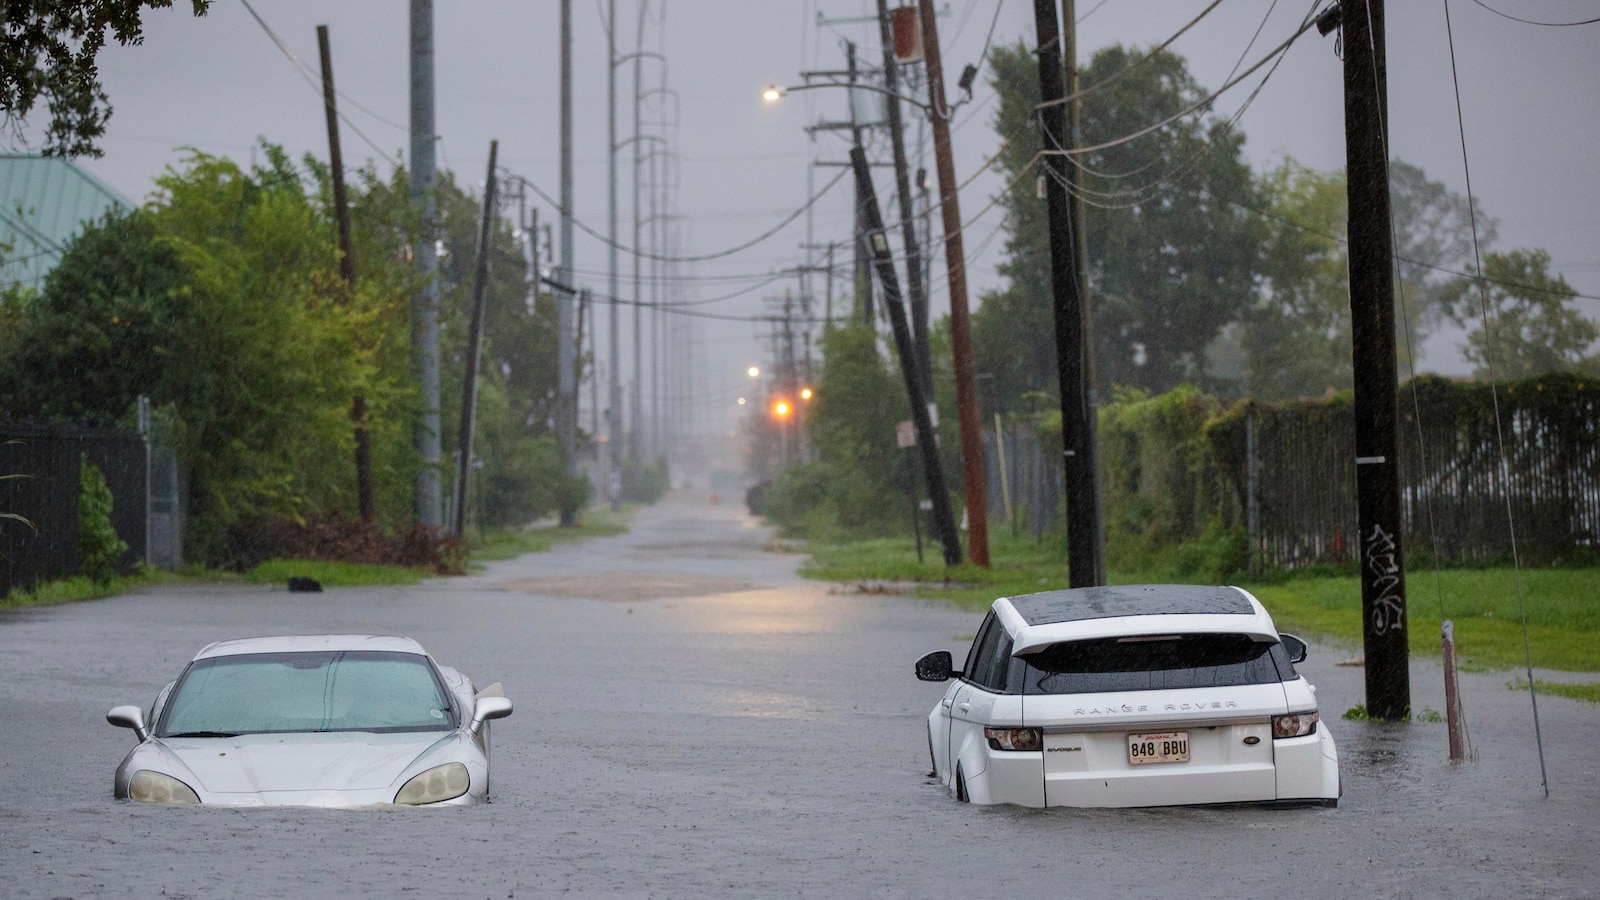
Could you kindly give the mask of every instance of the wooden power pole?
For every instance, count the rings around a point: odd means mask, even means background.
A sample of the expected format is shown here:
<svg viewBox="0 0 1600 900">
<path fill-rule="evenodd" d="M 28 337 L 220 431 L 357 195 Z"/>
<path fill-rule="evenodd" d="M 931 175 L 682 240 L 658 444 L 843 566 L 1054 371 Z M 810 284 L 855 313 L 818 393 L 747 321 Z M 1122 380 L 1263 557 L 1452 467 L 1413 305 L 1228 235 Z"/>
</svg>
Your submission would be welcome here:
<svg viewBox="0 0 1600 900">
<path fill-rule="evenodd" d="M 349 206 L 343 172 L 328 28 L 320 24 L 317 29 L 326 117 L 330 149 L 330 170 L 337 223 L 341 276 L 352 293 L 355 285 Z M 359 515 L 362 522 L 371 524 L 375 517 L 375 498 L 372 478 L 370 438 L 366 423 L 366 404 L 364 394 L 357 392 L 353 399 L 351 414 L 355 429 L 355 454 Z"/>
<path fill-rule="evenodd" d="M 989 567 L 987 520 L 987 484 L 971 340 L 962 227 L 949 129 L 950 110 L 946 102 L 934 0 L 919 0 L 919 10 L 930 102 L 930 115 L 939 188 L 951 312 L 951 332 L 970 559 L 976 566 Z"/>
<path fill-rule="evenodd" d="M 1072 143 L 1067 130 L 1061 55 L 1062 43 L 1053 0 L 1034 0 L 1041 104 L 1039 111 L 1045 154 L 1042 159 L 1045 175 L 1063 444 L 1063 466 L 1067 513 L 1069 584 L 1075 588 L 1102 584 L 1099 560 L 1097 472 L 1092 434 L 1094 416 L 1087 389 L 1087 349 L 1078 264 L 1078 237 L 1066 186 L 1068 162 L 1065 153 Z"/>
<path fill-rule="evenodd" d="M 475 266 L 473 297 L 458 437 L 459 454 L 452 533 L 458 538 L 464 537 L 469 495 L 469 485 L 472 462 L 478 376 L 485 315 L 485 305 L 497 199 L 497 140 L 491 140 Z"/>
<path fill-rule="evenodd" d="M 1397 405 L 1398 383 L 1395 340 L 1393 242 L 1387 160 L 1387 120 L 1384 17 L 1383 0 L 1344 0 L 1342 7 L 1344 62 L 1350 296 L 1355 387 L 1355 433 L 1359 539 L 1367 712 L 1377 719 L 1402 719 L 1410 712 L 1407 621 L 1399 495 L 1399 462 L 1397 448 Z"/>
</svg>

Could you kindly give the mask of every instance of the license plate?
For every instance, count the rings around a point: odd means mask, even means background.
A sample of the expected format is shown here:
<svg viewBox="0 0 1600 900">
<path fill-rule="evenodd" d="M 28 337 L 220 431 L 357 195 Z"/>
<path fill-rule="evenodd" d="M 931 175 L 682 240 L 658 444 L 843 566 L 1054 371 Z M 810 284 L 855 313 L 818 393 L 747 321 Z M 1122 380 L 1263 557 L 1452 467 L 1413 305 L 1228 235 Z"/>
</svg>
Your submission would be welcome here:
<svg viewBox="0 0 1600 900">
<path fill-rule="evenodd" d="M 1130 765 L 1139 765 L 1169 763 L 1187 763 L 1190 759 L 1188 732 L 1168 732 L 1170 733 L 1132 734 L 1128 735 L 1128 753 Z"/>
</svg>

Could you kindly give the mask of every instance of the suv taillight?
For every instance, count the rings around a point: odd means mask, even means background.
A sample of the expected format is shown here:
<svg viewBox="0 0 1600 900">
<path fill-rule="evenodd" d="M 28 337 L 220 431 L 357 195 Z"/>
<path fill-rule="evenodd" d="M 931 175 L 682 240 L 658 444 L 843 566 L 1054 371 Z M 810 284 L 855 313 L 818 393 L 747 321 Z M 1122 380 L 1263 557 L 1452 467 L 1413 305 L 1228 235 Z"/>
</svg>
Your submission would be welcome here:
<svg viewBox="0 0 1600 900">
<path fill-rule="evenodd" d="M 1039 751 L 1042 747 L 1042 734 L 1039 728 L 993 728 L 985 727 L 984 733 L 990 747 L 995 750 L 1020 752 Z"/>
<path fill-rule="evenodd" d="M 1317 710 L 1300 712 L 1272 717 L 1273 738 L 1277 739 L 1299 737 L 1314 734 L 1320 717 Z"/>
</svg>

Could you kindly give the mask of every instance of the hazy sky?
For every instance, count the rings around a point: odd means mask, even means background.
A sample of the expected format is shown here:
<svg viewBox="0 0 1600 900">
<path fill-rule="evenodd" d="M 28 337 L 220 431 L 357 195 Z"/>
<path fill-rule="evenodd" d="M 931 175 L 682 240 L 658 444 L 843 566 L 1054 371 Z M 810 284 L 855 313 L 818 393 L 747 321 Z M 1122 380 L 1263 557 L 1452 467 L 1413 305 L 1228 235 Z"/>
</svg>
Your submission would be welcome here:
<svg viewBox="0 0 1600 900">
<path fill-rule="evenodd" d="M 864 65 L 882 64 L 875 26 L 847 21 L 873 12 L 873 0 L 654 0 L 648 7 L 643 47 L 666 55 L 665 85 L 679 95 L 676 111 L 652 97 L 646 118 L 676 113 L 677 127 L 665 130 L 677 159 L 676 207 L 685 253 L 710 254 L 764 232 L 806 201 L 809 161 L 842 161 L 847 148 L 837 135 L 806 136 L 805 125 L 846 116 L 845 91 L 819 89 L 766 106 L 758 95 L 766 84 L 798 85 L 800 70 L 843 68 L 843 40 L 859 43 Z M 1450 0 L 1468 158 L 1480 207 L 1500 221 L 1498 248 L 1544 247 L 1579 292 L 1600 297 L 1600 127 L 1600 26 L 1545 28 L 1509 22 L 1470 0 Z M 188 146 L 248 161 L 258 136 L 325 159 L 328 148 L 320 97 L 237 0 L 216 0 L 209 15 L 196 20 L 183 8 L 146 13 L 145 45 L 104 51 L 100 73 L 115 109 L 101 159 L 83 163 L 115 188 L 136 201 L 150 194 L 153 178 Z M 500 162 L 555 195 L 558 187 L 558 12 L 557 0 L 436 0 L 438 159 L 465 183 L 481 182 L 490 138 L 500 140 Z M 343 113 L 386 155 L 401 158 L 408 145 L 408 4 L 402 0 L 258 0 L 256 10 L 313 73 L 317 68 L 316 24 L 328 24 Z M 1390 0 L 1387 11 L 1392 153 L 1463 193 L 1466 188 L 1445 26 L 1445 0 Z M 1298 41 L 1240 119 L 1248 159 L 1259 171 L 1286 154 L 1311 167 L 1330 171 L 1344 166 L 1341 68 L 1332 40 L 1311 32 Z M 606 224 L 606 0 L 575 0 L 576 214 L 601 233 Z M 1227 0 L 1174 44 L 1202 85 L 1215 89 L 1241 61 L 1252 64 L 1297 28 L 1312 0 Z M 709 298 L 751 287 L 749 295 L 697 308 L 734 316 L 758 314 L 787 281 L 756 287 L 779 269 L 803 264 L 804 217 L 769 240 L 735 256 L 684 267 L 684 299 Z M 1210 4 L 1201 0 L 1078 0 L 1080 58 L 1109 43 L 1146 47 L 1166 39 Z M 1032 4 L 1018 0 L 942 0 L 940 26 L 948 80 L 979 58 L 992 21 L 995 43 L 1033 42 Z M 732 410 L 746 365 L 766 358 L 754 339 L 767 325 L 700 320 L 696 348 L 705 412 Z M 972 297 L 997 286 L 998 209 L 979 215 L 1002 183 L 986 172 L 962 193 Z M 956 113 L 957 177 L 967 179 L 995 149 L 993 93 L 983 72 L 971 103 Z M 1563 21 L 1600 16 L 1596 0 L 1483 0 L 1497 9 L 1526 18 Z M 848 239 L 851 200 L 843 182 L 814 208 L 815 240 Z M 606 249 L 580 231 L 575 247 L 579 282 L 606 291 Z M 619 53 L 635 49 L 637 0 L 617 0 Z M 390 164 L 346 125 L 343 139 L 346 164 Z M 1434 370 L 1462 371 L 1449 335 L 1428 345 L 1423 363 Z M 630 63 L 619 70 L 619 135 L 631 133 L 633 71 Z M 1221 97 L 1216 111 L 1231 116 L 1261 80 L 1260 73 Z M 620 163 L 622 242 L 631 242 L 627 150 Z M 936 316 L 946 309 L 942 255 L 934 270 Z M 645 88 L 661 87 L 663 66 L 645 61 Z M 622 256 L 623 294 L 631 293 L 631 261 Z M 812 174 L 819 188 L 840 170 L 818 167 Z M 889 205 L 893 181 L 882 175 L 879 198 Z M 1584 312 L 1600 317 L 1600 300 L 1580 300 Z"/>
</svg>

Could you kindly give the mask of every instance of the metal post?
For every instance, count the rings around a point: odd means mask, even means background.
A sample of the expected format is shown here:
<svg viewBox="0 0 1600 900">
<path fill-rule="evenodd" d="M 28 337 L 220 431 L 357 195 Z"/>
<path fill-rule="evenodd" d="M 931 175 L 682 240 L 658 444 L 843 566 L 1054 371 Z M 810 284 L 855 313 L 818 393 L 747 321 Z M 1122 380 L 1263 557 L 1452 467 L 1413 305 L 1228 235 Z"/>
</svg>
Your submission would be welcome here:
<svg viewBox="0 0 1600 900">
<path fill-rule="evenodd" d="M 416 481 L 415 519 L 421 524 L 438 529 L 441 524 L 441 454 L 438 261 L 436 249 L 435 140 L 433 49 L 433 0 L 410 0 L 410 188 L 412 203 L 420 209 L 420 221 L 412 253 L 421 279 L 421 287 L 412 300 L 412 343 L 420 393 L 420 417 L 413 427 L 413 445 L 422 463 Z"/>
<path fill-rule="evenodd" d="M 572 74 L 572 43 L 571 0 L 561 0 L 560 25 L 560 222 L 559 226 L 561 247 L 560 284 L 570 286 L 575 282 L 573 231 Z M 575 361 L 577 355 L 574 340 L 574 295 L 570 290 L 556 289 L 555 294 L 558 319 L 558 392 L 557 421 L 558 435 L 565 472 L 571 476 L 576 470 L 577 377 Z M 563 520 L 563 526 L 575 523 Z"/>
<path fill-rule="evenodd" d="M 1342 13 L 1344 61 L 1350 292 L 1355 400 L 1356 468 L 1367 709 L 1375 719 L 1403 719 L 1410 708 L 1406 603 L 1399 496 L 1397 437 L 1398 380 L 1395 345 L 1393 250 L 1387 162 L 1384 19 L 1382 0 L 1345 0 Z"/>
<path fill-rule="evenodd" d="M 952 344 L 970 558 L 974 565 L 988 568 L 987 487 L 981 435 L 981 424 L 972 351 L 961 219 L 949 128 L 950 111 L 946 101 L 933 0 L 919 0 L 938 181 L 940 192 L 949 293 Z"/>
<path fill-rule="evenodd" d="M 607 423 L 607 436 L 602 471 L 609 508 L 614 512 L 621 508 L 616 455 L 621 442 L 619 425 L 621 401 L 620 364 L 620 315 L 616 301 L 619 291 L 617 238 L 618 232 L 616 157 L 618 146 L 616 136 L 616 69 L 617 65 L 615 0 L 609 0 L 608 7 L 608 294 L 608 345 L 609 377 Z"/>
</svg>

